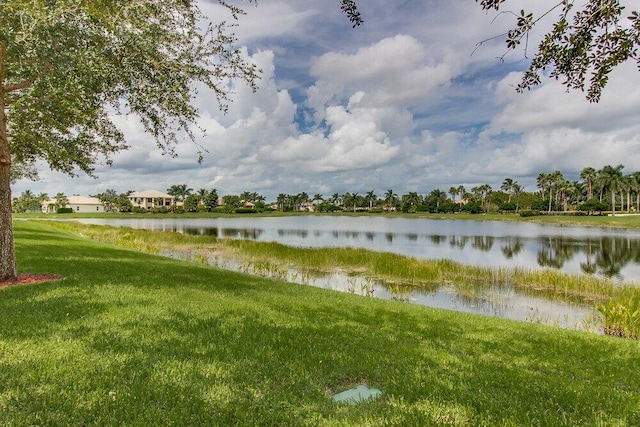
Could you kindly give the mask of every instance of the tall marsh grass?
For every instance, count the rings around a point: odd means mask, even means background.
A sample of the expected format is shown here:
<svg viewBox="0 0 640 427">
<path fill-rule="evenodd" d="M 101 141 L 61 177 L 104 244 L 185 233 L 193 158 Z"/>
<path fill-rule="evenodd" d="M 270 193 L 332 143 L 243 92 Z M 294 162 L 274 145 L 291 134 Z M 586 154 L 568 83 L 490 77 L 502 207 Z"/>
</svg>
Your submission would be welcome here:
<svg viewBox="0 0 640 427">
<path fill-rule="evenodd" d="M 512 286 L 521 293 L 553 300 L 569 301 L 594 305 L 605 317 L 605 332 L 612 335 L 636 338 L 640 336 L 640 287 L 631 284 L 619 285 L 608 279 L 579 275 L 572 275 L 550 270 L 507 269 L 464 265 L 447 259 L 426 260 L 389 253 L 352 248 L 298 248 L 272 242 L 258 242 L 246 240 L 220 239 L 210 236 L 185 235 L 174 232 L 164 232 L 81 224 L 73 222 L 50 222 L 51 226 L 80 236 L 145 252 L 158 254 L 162 249 L 212 251 L 245 260 L 262 269 L 268 264 L 280 270 L 285 267 L 316 272 L 341 271 L 357 273 L 381 280 L 401 296 L 403 288 L 409 287 L 425 290 L 434 290 L 443 285 L 451 286 L 463 293 L 473 293 L 480 289 L 501 285 Z"/>
</svg>

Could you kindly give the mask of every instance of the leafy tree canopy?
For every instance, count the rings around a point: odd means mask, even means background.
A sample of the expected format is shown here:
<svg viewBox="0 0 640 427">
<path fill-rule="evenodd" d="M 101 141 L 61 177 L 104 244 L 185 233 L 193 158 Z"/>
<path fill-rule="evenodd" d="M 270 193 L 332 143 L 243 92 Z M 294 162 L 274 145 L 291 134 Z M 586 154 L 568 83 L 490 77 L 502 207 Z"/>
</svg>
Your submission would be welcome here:
<svg viewBox="0 0 640 427">
<path fill-rule="evenodd" d="M 530 31 L 544 19 L 557 12 L 555 20 L 550 31 L 545 34 L 530 65 L 516 89 L 521 92 L 541 83 L 541 74 L 549 69 L 549 76 L 559 80 L 569 89 L 586 90 L 586 98 L 593 103 L 599 101 L 603 89 L 607 83 L 610 72 L 617 66 L 628 60 L 636 61 L 640 69 L 640 14 L 636 11 L 626 11 L 618 0 L 591 0 L 577 4 L 572 0 L 560 0 L 549 10 L 538 17 L 524 10 L 517 12 L 507 10 L 509 0 L 476 0 L 484 10 L 495 10 L 513 14 L 516 20 L 514 28 L 505 34 L 508 50 L 513 50 L 523 42 L 527 43 Z"/>
<path fill-rule="evenodd" d="M 107 158 L 116 151 L 127 148 L 123 135 L 110 119 L 109 112 L 134 113 L 140 118 L 146 130 L 164 151 L 170 153 L 180 130 L 192 136 L 190 125 L 197 116 L 197 110 L 191 103 L 194 82 L 202 83 L 211 88 L 224 110 L 228 92 L 228 78 L 238 78 L 254 86 L 257 76 L 256 68 L 242 59 L 225 22 L 207 26 L 194 1 L 174 0 L 147 0 L 134 2 L 123 0 L 73 0 L 36 2 L 25 0 L 3 1 L 0 23 L 0 67 L 2 78 L 2 103 L 8 118 L 8 136 L 14 161 L 28 164 L 37 159 L 45 159 L 53 169 L 72 174 L 77 167 L 90 175 L 100 155 Z"/>
</svg>

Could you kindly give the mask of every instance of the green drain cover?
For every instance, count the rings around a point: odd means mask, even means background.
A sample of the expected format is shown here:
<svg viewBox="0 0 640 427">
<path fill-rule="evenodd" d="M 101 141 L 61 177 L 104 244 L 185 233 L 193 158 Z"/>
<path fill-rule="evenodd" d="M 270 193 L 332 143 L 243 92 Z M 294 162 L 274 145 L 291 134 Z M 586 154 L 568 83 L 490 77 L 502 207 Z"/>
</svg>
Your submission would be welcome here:
<svg viewBox="0 0 640 427">
<path fill-rule="evenodd" d="M 336 402 L 345 403 L 352 405 L 355 405 L 369 400 L 373 400 L 377 398 L 382 395 L 382 391 L 378 389 L 370 387 L 366 385 L 362 385 L 339 393 L 332 396 L 332 400 Z"/>
</svg>

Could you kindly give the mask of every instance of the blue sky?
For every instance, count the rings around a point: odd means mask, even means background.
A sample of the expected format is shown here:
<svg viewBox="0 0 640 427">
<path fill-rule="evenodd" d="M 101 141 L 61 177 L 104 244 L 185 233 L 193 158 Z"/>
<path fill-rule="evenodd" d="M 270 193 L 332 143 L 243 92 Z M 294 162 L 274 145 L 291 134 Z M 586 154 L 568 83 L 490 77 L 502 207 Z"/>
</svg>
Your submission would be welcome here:
<svg viewBox="0 0 640 427">
<path fill-rule="evenodd" d="M 189 141 L 177 146 L 178 158 L 163 156 L 144 132 L 135 117 L 114 117 L 115 122 L 124 130 L 132 149 L 115 155 L 113 167 L 97 166 L 98 180 L 86 177 L 71 178 L 42 168 L 40 182 L 20 181 L 13 186 L 14 196 L 24 191 L 89 195 L 113 188 L 117 191 L 157 189 L 163 191 L 173 184 L 188 184 L 192 189 L 215 188 L 223 195 L 255 190 L 273 200 L 278 193 L 324 194 L 374 191 L 380 196 L 390 188 L 399 194 L 415 191 L 423 195 L 436 188 L 447 191 L 451 186 L 489 184 L 497 189 L 507 176 L 514 179 L 533 192 L 537 173 L 560 169 L 569 179 L 577 179 L 582 167 L 624 164 L 626 173 L 640 170 L 640 73 L 632 63 L 615 70 L 599 104 L 589 104 L 580 92 L 567 93 L 558 82 L 548 79 L 531 92 L 517 94 L 514 89 L 544 30 L 552 21 L 544 21 L 530 37 L 528 52 L 523 49 L 509 53 L 503 62 L 496 59 L 506 51 L 504 40 L 488 42 L 476 49 L 476 43 L 506 31 L 513 22 L 513 16 L 484 12 L 471 0 L 370 0 L 358 2 L 366 24 L 354 30 L 339 9 L 339 1 L 285 0 L 261 0 L 257 7 L 244 2 L 248 14 L 240 18 L 236 33 L 244 54 L 264 71 L 256 93 L 241 85 L 236 85 L 228 114 L 221 114 L 213 96 L 202 91 L 194 101 L 202 112 L 199 123 L 207 132 L 197 139 L 208 151 L 202 164 L 197 163 L 196 147 Z M 231 19 L 216 2 L 201 1 L 201 9 L 213 22 Z M 510 0 L 510 10 L 531 9 L 539 14 L 555 2 L 544 0 L 533 2 Z"/>
</svg>

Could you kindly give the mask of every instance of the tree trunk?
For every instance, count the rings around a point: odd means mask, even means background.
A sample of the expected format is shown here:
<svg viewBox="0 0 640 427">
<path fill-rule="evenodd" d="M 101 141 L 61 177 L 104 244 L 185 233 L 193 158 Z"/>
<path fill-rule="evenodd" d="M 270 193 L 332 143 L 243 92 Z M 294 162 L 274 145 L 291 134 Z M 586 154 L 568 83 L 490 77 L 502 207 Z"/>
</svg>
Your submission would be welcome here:
<svg viewBox="0 0 640 427">
<path fill-rule="evenodd" d="M 612 216 L 616 215 L 615 214 L 615 191 L 613 190 L 611 191 L 612 207 Z"/>
<path fill-rule="evenodd" d="M 10 180 L 11 170 L 11 156 L 7 130 L 7 118 L 5 110 L 4 93 L 3 80 L 4 72 L 2 58 L 0 54 L 0 281 L 9 280 L 13 280 L 17 278 L 17 272 L 13 239 Z"/>
</svg>

